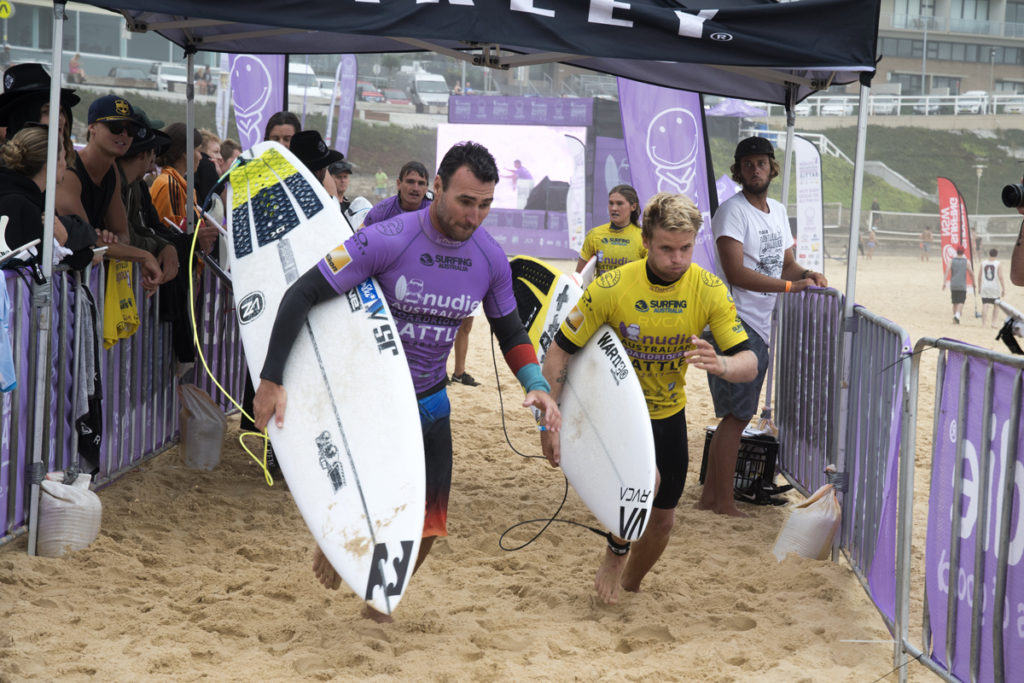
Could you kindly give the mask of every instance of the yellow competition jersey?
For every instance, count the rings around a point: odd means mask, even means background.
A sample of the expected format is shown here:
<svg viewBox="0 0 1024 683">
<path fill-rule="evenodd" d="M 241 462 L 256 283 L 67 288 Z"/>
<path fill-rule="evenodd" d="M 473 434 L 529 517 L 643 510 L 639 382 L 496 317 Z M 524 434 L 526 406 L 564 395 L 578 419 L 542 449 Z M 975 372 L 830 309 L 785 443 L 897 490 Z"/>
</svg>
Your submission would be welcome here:
<svg viewBox="0 0 1024 683">
<path fill-rule="evenodd" d="M 613 228 L 609 222 L 588 231 L 579 257 L 587 261 L 596 254 L 597 258 L 595 277 L 628 263 L 640 260 L 646 257 L 648 251 L 643 247 L 641 228 L 632 223 L 623 228 Z"/>
<path fill-rule="evenodd" d="M 559 330 L 574 344 L 581 348 L 603 323 L 616 330 L 641 382 L 650 415 L 654 419 L 665 419 L 685 407 L 685 374 L 688 366 L 683 357 L 684 352 L 693 348 L 690 338 L 709 326 L 720 348 L 726 350 L 746 340 L 747 336 L 727 288 L 719 278 L 693 263 L 678 281 L 668 286 L 653 285 L 647 278 L 645 259 L 618 268 L 598 278 L 588 287 Z"/>
</svg>

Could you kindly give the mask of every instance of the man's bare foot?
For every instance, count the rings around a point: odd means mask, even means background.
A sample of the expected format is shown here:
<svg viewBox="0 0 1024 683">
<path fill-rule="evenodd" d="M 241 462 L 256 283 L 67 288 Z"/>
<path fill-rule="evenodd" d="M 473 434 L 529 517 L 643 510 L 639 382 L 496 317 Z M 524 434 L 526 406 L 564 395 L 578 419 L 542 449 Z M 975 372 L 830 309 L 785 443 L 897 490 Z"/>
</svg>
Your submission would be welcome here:
<svg viewBox="0 0 1024 683">
<path fill-rule="evenodd" d="M 330 590 L 339 590 L 341 583 L 341 579 L 318 545 L 314 553 L 313 569 L 316 576 L 320 583 L 326 588 Z"/>
<path fill-rule="evenodd" d="M 718 514 L 741 518 L 745 518 L 749 515 L 741 511 L 734 505 L 726 505 L 720 506 L 714 509 L 714 513 Z"/>
<path fill-rule="evenodd" d="M 595 577 L 595 587 L 600 598 L 605 604 L 613 604 L 617 603 L 621 586 L 620 582 L 622 573 L 628 559 L 628 555 L 617 555 L 606 549 L 604 559 Z"/>
<path fill-rule="evenodd" d="M 706 501 L 703 496 L 692 506 L 698 510 L 710 510 L 714 507 L 710 502 Z"/>
<path fill-rule="evenodd" d="M 369 619 L 377 623 L 393 623 L 394 620 L 392 616 L 383 613 L 377 610 L 368 604 L 366 604 L 362 612 L 362 616 L 367 619 Z"/>
</svg>

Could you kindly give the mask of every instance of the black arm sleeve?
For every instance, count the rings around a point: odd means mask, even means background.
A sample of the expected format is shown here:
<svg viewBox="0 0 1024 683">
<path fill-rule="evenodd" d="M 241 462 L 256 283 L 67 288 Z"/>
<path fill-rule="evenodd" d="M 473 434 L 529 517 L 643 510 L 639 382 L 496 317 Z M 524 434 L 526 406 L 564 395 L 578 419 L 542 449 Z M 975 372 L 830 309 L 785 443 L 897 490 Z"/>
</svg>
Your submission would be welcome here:
<svg viewBox="0 0 1024 683">
<path fill-rule="evenodd" d="M 566 337 L 559 328 L 555 335 L 554 341 L 562 350 L 571 355 L 572 355 L 579 351 L 582 347 L 577 346 Z"/>
<path fill-rule="evenodd" d="M 740 352 L 746 350 L 750 350 L 751 346 L 749 340 L 745 340 L 725 350 L 721 351 L 722 354 L 726 356 L 731 356 L 735 355 Z"/>
<path fill-rule="evenodd" d="M 516 311 L 512 312 L 500 318 L 488 318 L 492 332 L 498 340 L 499 346 L 503 354 L 507 353 L 510 349 L 520 344 L 532 345 L 528 335 Z"/>
<path fill-rule="evenodd" d="M 330 299 L 339 295 L 315 265 L 289 287 L 282 300 L 275 320 L 269 343 L 267 355 L 260 377 L 278 384 L 283 383 L 284 368 L 292 347 L 313 305 Z"/>
</svg>

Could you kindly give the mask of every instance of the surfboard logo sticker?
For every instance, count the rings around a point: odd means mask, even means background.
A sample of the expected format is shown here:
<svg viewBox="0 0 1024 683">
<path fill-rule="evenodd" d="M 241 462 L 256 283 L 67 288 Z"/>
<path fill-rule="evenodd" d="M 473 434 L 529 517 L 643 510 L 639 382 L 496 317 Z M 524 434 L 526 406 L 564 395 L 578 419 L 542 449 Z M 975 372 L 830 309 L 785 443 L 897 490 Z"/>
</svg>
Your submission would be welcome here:
<svg viewBox="0 0 1024 683">
<path fill-rule="evenodd" d="M 648 511 L 648 507 L 632 507 L 627 518 L 626 513 L 626 506 L 620 506 L 619 537 L 628 540 L 634 540 L 641 537 L 645 528 Z M 650 492 L 645 492 L 649 495 Z"/>
<path fill-rule="evenodd" d="M 606 330 L 603 335 L 598 339 L 597 344 L 602 350 L 604 354 L 609 360 L 611 365 L 610 372 L 617 386 L 618 384 L 629 375 L 629 365 L 619 352 L 616 344 L 614 335 Z"/>
<path fill-rule="evenodd" d="M 247 324 L 258 318 L 262 314 L 266 308 L 266 302 L 264 294 L 260 291 L 254 291 L 245 296 L 238 304 L 238 315 L 240 324 Z"/>
<path fill-rule="evenodd" d="M 323 258 L 333 274 L 337 274 L 346 266 L 351 262 L 351 258 L 346 249 L 344 243 L 335 248 Z"/>
<path fill-rule="evenodd" d="M 384 591 L 385 596 L 390 597 L 401 595 L 411 563 L 411 559 L 414 542 L 410 540 L 402 540 L 400 544 L 400 555 L 391 560 L 391 567 L 394 573 L 394 581 L 389 581 L 385 575 L 388 571 L 389 550 L 387 544 L 383 543 L 376 544 L 371 564 L 370 574 L 366 586 L 364 601 L 372 601 L 374 589 L 379 588 Z"/>
<path fill-rule="evenodd" d="M 338 456 L 338 450 L 333 441 L 329 432 L 324 429 L 315 439 L 320 467 L 326 472 L 329 481 L 335 493 L 346 485 L 346 478 L 344 468 Z"/>
</svg>

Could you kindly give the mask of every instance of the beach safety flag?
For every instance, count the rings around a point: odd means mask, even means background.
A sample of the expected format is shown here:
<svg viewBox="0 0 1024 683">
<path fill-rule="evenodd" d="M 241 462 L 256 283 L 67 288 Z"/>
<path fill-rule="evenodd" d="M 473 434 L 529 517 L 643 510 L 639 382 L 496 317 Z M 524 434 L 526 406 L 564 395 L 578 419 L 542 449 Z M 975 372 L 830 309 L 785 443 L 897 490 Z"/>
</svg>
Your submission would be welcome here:
<svg viewBox="0 0 1024 683">
<path fill-rule="evenodd" d="M 950 262 L 956 255 L 958 250 L 963 248 L 965 257 L 971 265 L 967 273 L 967 284 L 970 289 L 974 288 L 973 261 L 970 226 L 965 202 L 952 180 L 944 177 L 937 178 L 939 201 L 942 267 L 944 274 Z"/>
</svg>

